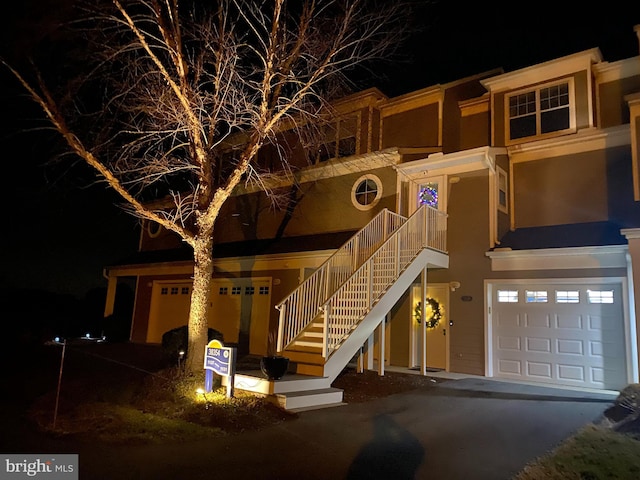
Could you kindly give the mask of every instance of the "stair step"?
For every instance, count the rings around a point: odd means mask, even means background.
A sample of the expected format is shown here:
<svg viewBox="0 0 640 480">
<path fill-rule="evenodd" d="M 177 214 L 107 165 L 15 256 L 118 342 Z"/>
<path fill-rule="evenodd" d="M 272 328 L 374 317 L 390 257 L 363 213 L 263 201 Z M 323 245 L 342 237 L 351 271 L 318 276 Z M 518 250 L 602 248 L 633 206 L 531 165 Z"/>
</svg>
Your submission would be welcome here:
<svg viewBox="0 0 640 480">
<path fill-rule="evenodd" d="M 323 331 L 310 331 L 306 330 L 308 331 L 303 332 L 301 336 L 303 337 L 314 338 L 318 338 L 322 339 L 323 335 L 324 335 Z"/>
<path fill-rule="evenodd" d="M 298 372 L 298 371 L 302 365 L 306 365 L 319 366 L 323 368 L 325 361 L 320 352 L 291 351 L 287 351 L 286 354 L 290 360 L 290 364 L 294 370 L 299 373 L 308 374 L 306 375 L 322 376 L 322 370 L 314 370 L 313 372 L 309 373 Z"/>
<path fill-rule="evenodd" d="M 300 362 L 296 364 L 296 373 L 300 375 L 315 376 L 320 377 L 324 377 L 325 373 L 325 363 L 323 358 L 318 356 L 319 361 L 315 362 L 311 361 L 304 362 Z"/>
<path fill-rule="evenodd" d="M 311 339 L 304 340 L 300 339 L 299 339 L 293 342 L 293 348 L 304 347 L 316 348 L 321 350 L 322 348 L 322 343 L 321 338 L 317 340 Z"/>
<path fill-rule="evenodd" d="M 343 404 L 343 390 L 331 387 L 327 388 L 314 390 L 307 390 L 295 392 L 289 392 L 280 394 L 276 394 L 277 403 L 287 411 L 297 411 L 324 408 L 341 405 Z"/>
</svg>

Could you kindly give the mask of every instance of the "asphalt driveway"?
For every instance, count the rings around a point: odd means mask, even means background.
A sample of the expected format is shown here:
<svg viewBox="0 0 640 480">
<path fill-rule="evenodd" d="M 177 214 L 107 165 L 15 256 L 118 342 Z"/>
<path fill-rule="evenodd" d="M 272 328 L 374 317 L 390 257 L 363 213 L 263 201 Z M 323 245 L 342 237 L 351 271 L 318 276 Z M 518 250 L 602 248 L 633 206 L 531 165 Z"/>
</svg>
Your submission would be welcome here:
<svg viewBox="0 0 640 480">
<path fill-rule="evenodd" d="M 253 480 L 290 479 L 368 479 L 491 480 L 510 479 L 531 460 L 547 452 L 584 425 L 598 421 L 616 395 L 587 393 L 506 383 L 481 379 L 448 380 L 431 387 L 394 395 L 368 402 L 300 413 L 298 419 L 259 431 L 213 438 L 192 443 L 137 446 L 100 446 L 41 436 L 35 432 L 3 437 L 2 452 L 39 453 L 79 453 L 81 480 L 170 479 L 249 479 Z M 6 409 L 2 417 L 5 432 L 20 428 L 16 418 L 8 418 Z"/>
</svg>

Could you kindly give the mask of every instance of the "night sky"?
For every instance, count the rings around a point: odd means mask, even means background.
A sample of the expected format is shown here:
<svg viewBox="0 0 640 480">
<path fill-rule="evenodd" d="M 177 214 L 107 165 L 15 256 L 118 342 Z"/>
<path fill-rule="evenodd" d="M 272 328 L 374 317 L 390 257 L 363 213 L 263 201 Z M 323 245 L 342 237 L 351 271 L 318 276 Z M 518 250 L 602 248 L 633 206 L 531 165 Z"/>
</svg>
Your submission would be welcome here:
<svg viewBox="0 0 640 480">
<path fill-rule="evenodd" d="M 137 221 L 117 208 L 117 198 L 94 181 L 89 172 L 72 157 L 54 166 L 45 166 L 56 140 L 53 136 L 19 131 L 40 113 L 21 98 L 13 80 L 2 70 L 0 77 L 4 87 L 0 96 L 4 174 L 4 209 L 1 288 L 34 288 L 81 297 L 94 288 L 107 286 L 102 276 L 102 268 L 130 255 L 137 249 Z M 587 8 L 584 2 L 573 2 L 559 10 L 556 2 L 537 2 L 528 7 L 516 2 L 517 11 L 494 7 L 491 2 L 462 3 L 449 1 L 432 2 L 419 10 L 414 22 L 423 30 L 413 34 L 401 56 L 382 63 L 362 78 L 361 88 L 377 87 L 390 97 L 498 68 L 509 71 L 599 46 L 606 61 L 612 61 L 638 55 L 638 41 L 633 30 L 633 24 L 640 24 L 640 8 L 633 3 L 616 0 L 594 4 Z M 22 3 L 8 14 L 15 18 L 2 33 L 2 52 L 18 52 L 29 47 L 34 32 L 42 31 L 48 19 L 66 10 L 52 7 L 62 0 L 34 0 Z"/>
</svg>

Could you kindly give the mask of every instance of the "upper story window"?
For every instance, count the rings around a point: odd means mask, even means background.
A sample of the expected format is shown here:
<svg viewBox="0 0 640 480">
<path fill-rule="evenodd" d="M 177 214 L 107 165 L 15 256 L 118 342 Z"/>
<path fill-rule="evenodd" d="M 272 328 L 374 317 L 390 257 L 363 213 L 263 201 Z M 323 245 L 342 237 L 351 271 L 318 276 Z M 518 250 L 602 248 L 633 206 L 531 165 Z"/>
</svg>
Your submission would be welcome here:
<svg viewBox="0 0 640 480">
<path fill-rule="evenodd" d="M 358 118 L 355 116 L 340 119 L 333 123 L 325 126 L 321 133 L 322 139 L 315 154 L 314 163 L 323 162 L 333 158 L 344 157 L 357 154 L 357 132 Z"/>
<path fill-rule="evenodd" d="M 513 143 L 518 140 L 533 137 L 537 137 L 569 131 L 575 128 L 575 110 L 573 88 L 573 79 L 568 79 L 561 82 L 543 85 L 533 90 L 516 92 L 506 97 L 507 107 L 507 115 L 508 143 Z"/>
<path fill-rule="evenodd" d="M 359 178 L 353 185 L 351 196 L 353 205 L 360 210 L 368 210 L 374 207 L 380 199 L 382 195 L 382 184 L 379 178 L 375 175 L 367 174 Z"/>
</svg>

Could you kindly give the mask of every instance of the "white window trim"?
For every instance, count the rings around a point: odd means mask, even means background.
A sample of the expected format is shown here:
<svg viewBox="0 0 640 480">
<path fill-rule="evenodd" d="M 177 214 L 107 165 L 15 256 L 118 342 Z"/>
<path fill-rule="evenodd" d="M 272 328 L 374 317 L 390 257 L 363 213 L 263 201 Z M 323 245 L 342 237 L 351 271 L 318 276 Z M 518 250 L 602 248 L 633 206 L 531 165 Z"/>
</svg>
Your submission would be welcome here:
<svg viewBox="0 0 640 480">
<path fill-rule="evenodd" d="M 529 87 L 510 92 L 504 96 L 505 145 L 512 145 L 529 142 L 533 140 L 537 140 L 554 137 L 576 132 L 576 109 L 575 86 L 574 77 L 568 77 L 558 80 L 538 85 L 534 87 Z M 540 123 L 539 92 L 542 89 L 558 85 L 568 83 L 569 99 L 569 128 L 562 130 L 555 131 L 544 134 L 538 133 L 541 127 Z M 514 96 L 524 94 L 532 91 L 536 91 L 536 134 L 531 136 L 523 137 L 511 140 L 510 124 L 509 99 Z"/>
<path fill-rule="evenodd" d="M 623 268 L 627 267 L 626 256 L 629 250 L 627 245 L 612 246 L 580 247 L 522 250 L 500 249 L 486 252 L 485 255 L 491 259 L 491 271 L 540 270 L 556 270 L 602 268 Z"/>
<path fill-rule="evenodd" d="M 496 201 L 497 209 L 505 214 L 509 214 L 509 178 L 505 170 L 500 167 L 501 166 L 496 166 Z M 505 187 L 504 189 L 505 195 L 505 200 L 504 205 L 501 204 L 500 199 L 500 188 L 501 178 L 503 178 Z"/>
<path fill-rule="evenodd" d="M 162 233 L 163 227 L 163 226 L 157 223 L 150 220 L 147 220 L 146 228 L 149 238 L 156 238 Z"/>
<path fill-rule="evenodd" d="M 381 180 L 375 175 L 371 174 L 365 174 L 358 178 L 354 183 L 351 192 L 351 201 L 355 208 L 362 211 L 366 211 L 371 209 L 375 207 L 382 197 L 383 192 L 383 188 Z M 372 180 L 376 184 L 377 190 L 376 195 L 374 199 L 371 203 L 367 205 L 363 205 L 358 202 L 356 198 L 356 191 L 358 187 L 362 182 L 367 180 Z"/>
</svg>

